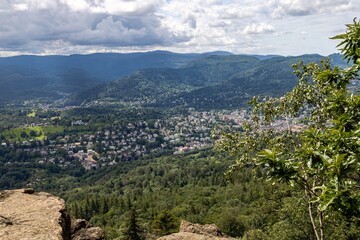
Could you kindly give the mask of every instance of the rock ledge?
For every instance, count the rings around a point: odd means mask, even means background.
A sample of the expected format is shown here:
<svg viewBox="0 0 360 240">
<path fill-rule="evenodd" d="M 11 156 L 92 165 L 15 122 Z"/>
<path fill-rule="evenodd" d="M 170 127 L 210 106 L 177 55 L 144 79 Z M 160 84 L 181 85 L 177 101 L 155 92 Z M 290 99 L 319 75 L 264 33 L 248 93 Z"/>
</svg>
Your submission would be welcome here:
<svg viewBox="0 0 360 240">
<path fill-rule="evenodd" d="M 5 240 L 69 240 L 73 239 L 80 240 L 100 240 L 104 239 L 104 234 L 102 230 L 97 228 L 88 228 L 87 224 L 83 227 L 78 227 L 77 231 L 72 232 L 70 218 L 66 210 L 66 206 L 64 200 L 48 193 L 42 192 L 37 193 L 32 189 L 19 189 L 17 190 L 8 190 L 0 191 L 0 239 Z M 92 231 L 86 231 L 89 229 Z"/>
</svg>

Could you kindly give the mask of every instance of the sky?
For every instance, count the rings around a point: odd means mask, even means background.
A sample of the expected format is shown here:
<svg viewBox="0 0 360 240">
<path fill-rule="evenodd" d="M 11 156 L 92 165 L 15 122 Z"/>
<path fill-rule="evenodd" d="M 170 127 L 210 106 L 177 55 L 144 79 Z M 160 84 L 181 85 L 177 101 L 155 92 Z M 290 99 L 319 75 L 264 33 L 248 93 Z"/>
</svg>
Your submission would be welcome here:
<svg viewBox="0 0 360 240">
<path fill-rule="evenodd" d="M 197 52 L 226 51 L 238 54 L 267 54 L 296 55 L 316 53 L 326 55 L 337 52 L 336 47 L 337 42 L 328 38 L 346 31 L 345 24 L 351 23 L 354 17 L 360 17 L 360 0 L 0 0 L 0 56 L 6 56 L 26 54 L 48 55 L 57 54 L 65 55 L 74 54 L 85 54 L 99 52 L 128 52 L 166 50 L 181 53 Z"/>
</svg>

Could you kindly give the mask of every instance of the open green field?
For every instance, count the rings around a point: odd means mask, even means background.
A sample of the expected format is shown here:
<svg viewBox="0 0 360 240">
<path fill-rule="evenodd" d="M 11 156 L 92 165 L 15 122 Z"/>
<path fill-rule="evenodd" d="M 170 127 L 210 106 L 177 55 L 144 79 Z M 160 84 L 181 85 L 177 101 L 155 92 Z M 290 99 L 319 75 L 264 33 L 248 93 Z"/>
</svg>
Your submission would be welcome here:
<svg viewBox="0 0 360 240">
<path fill-rule="evenodd" d="M 4 131 L 0 133 L 0 135 L 3 135 L 6 139 L 11 140 L 26 140 L 30 139 L 43 140 L 47 135 L 55 133 L 61 133 L 64 131 L 64 127 L 60 126 L 33 126 L 29 127 L 19 128 L 15 128 L 8 130 L 4 130 Z"/>
<path fill-rule="evenodd" d="M 36 115 L 36 111 L 34 110 L 32 110 L 32 112 L 27 114 L 28 117 L 35 117 Z"/>
</svg>

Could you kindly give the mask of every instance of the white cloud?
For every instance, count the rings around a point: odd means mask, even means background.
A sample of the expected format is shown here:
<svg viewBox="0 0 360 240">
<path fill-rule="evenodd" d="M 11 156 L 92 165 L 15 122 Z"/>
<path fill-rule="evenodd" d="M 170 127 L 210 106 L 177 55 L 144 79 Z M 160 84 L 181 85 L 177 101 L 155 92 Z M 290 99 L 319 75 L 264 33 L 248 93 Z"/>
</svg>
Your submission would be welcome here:
<svg viewBox="0 0 360 240">
<path fill-rule="evenodd" d="M 66 5 L 73 11 L 88 11 L 93 13 L 114 14 L 112 15 L 140 16 L 146 14 L 150 12 L 154 12 L 157 8 L 163 4 L 163 0 L 130 0 L 132 1 L 126 0 L 67 0 L 60 0 L 60 2 Z"/>
<path fill-rule="evenodd" d="M 14 4 L 13 6 L 14 10 L 19 11 L 23 11 L 28 10 L 28 5 L 24 3 L 20 3 L 18 4 Z"/>
<path fill-rule="evenodd" d="M 60 0 L 60 2 L 66 5 L 73 11 L 84 11 L 89 10 L 90 6 L 88 2 L 85 0 Z"/>
<path fill-rule="evenodd" d="M 187 41 L 188 38 L 185 32 L 174 32 L 166 26 L 163 25 L 161 19 L 156 13 L 160 1 L 156 0 L 150 1 L 116 1 L 112 0 L 98 1 L 94 0 L 90 1 L 80 0 L 25 0 L 23 1 L 17 1 L 14 5 L 6 7 L 13 9 L 16 8 L 17 11 L 11 11 L 0 13 L 0 20 L 2 24 L 0 28 L 0 45 L 10 50 L 22 50 L 28 47 L 43 46 L 42 42 L 47 43 L 51 41 L 73 45 L 106 46 L 110 47 L 127 46 L 167 45 L 183 41 Z M 192 27 L 196 26 L 196 19 L 189 19 L 189 22 Z M 54 44 L 53 48 L 59 44 Z"/>
<path fill-rule="evenodd" d="M 160 44 L 167 45 L 174 42 L 181 41 L 186 41 L 186 36 L 177 36 L 168 31 L 166 28 L 162 28 L 159 21 L 150 17 L 141 19 L 136 23 L 132 22 L 129 23 L 127 19 L 117 19 L 112 16 L 108 16 L 107 18 L 103 19 L 91 29 L 89 28 L 83 31 L 70 34 L 68 40 L 76 44 L 83 45 L 97 45 L 120 46 L 124 46 L 139 45 L 147 45 Z"/>
<path fill-rule="evenodd" d="M 351 0 L 346 0 L 288 0 L 268 0 L 267 3 L 268 8 L 271 9 L 270 15 L 274 18 L 280 18 L 288 15 L 291 16 L 302 16 L 311 15 L 319 13 L 335 13 L 341 11 L 346 11 L 350 10 L 355 7 Z"/>
<path fill-rule="evenodd" d="M 275 30 L 275 29 L 272 25 L 264 23 L 255 23 L 248 25 L 243 29 L 243 33 L 246 34 L 254 34 L 267 33 L 274 32 Z"/>
<path fill-rule="evenodd" d="M 240 5 L 232 5 L 226 7 L 220 11 L 219 16 L 222 19 L 240 19 L 253 16 L 255 13 L 256 15 L 257 10 L 256 8 L 246 7 L 244 7 Z"/>
<path fill-rule="evenodd" d="M 25 4 L 27 5 L 29 10 L 39 10 L 54 9 L 59 6 L 59 4 L 57 0 L 15 0 L 13 1 L 17 3 L 15 4 Z"/>
</svg>

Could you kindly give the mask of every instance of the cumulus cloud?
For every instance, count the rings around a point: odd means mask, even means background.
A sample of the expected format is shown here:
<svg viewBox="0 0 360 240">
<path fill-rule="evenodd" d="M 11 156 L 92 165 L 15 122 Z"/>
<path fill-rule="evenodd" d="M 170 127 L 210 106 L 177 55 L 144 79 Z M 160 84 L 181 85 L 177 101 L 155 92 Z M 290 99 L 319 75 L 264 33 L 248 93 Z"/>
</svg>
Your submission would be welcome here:
<svg viewBox="0 0 360 240">
<path fill-rule="evenodd" d="M 184 33 L 172 32 L 172 30 L 163 25 L 161 19 L 156 13 L 157 8 L 161 5 L 162 1 L 158 0 L 142 1 L 112 0 L 79 0 L 75 1 L 71 0 L 16 0 L 2 7 L 8 11 L 0 12 L 0 20 L 2 24 L 0 28 L 0 45 L 4 48 L 16 50 L 28 47 L 33 47 L 37 45 L 42 46 L 42 42 L 54 41 L 76 45 L 125 46 L 166 45 L 188 40 L 188 36 Z M 192 18 L 191 27 L 196 25 L 196 20 Z"/>
<path fill-rule="evenodd" d="M 108 16 L 100 21 L 90 29 L 90 27 L 82 31 L 69 34 L 68 39 L 72 43 L 80 45 L 97 45 L 120 46 L 143 45 L 149 45 L 160 44 L 165 45 L 180 41 L 187 41 L 187 35 L 176 35 L 161 27 L 160 21 L 150 16 L 139 19 L 128 19 L 120 17 Z"/>
</svg>

